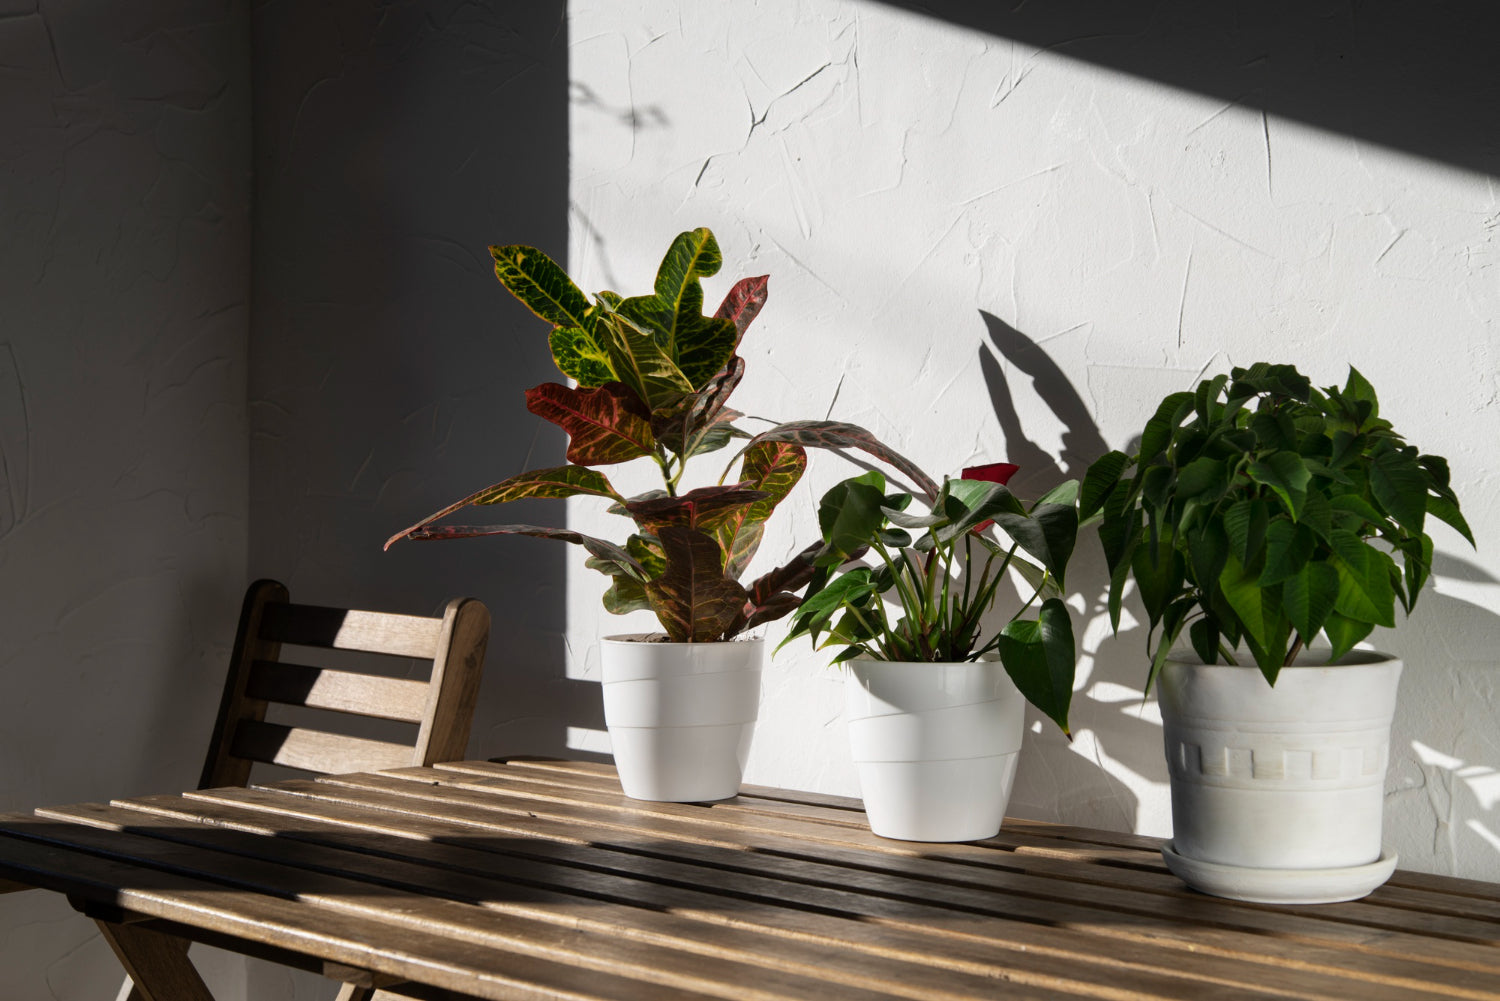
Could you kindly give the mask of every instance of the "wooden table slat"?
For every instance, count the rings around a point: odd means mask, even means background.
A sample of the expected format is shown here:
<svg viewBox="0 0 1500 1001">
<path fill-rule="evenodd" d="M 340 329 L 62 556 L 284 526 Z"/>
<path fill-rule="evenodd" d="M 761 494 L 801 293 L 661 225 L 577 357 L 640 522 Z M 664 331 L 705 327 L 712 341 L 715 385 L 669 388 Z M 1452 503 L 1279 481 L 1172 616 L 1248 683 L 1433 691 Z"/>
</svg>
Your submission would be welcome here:
<svg viewBox="0 0 1500 1001">
<path fill-rule="evenodd" d="M 206 790 L 40 810 L 35 818 L 0 814 L 0 890 L 18 883 L 63 892 L 91 914 L 150 920 L 127 928 L 126 960 L 149 958 L 156 929 L 375 983 L 394 979 L 498 1001 L 686 1001 L 690 998 L 957 1001 L 991 998 L 1394 1001 L 1421 998 L 1500 999 L 1500 888 L 1481 882 L 1402 872 L 1364 901 L 1299 908 L 1227 901 L 1186 891 L 1160 860 L 1160 839 L 1016 819 L 986 842 L 948 845 L 895 842 L 870 834 L 858 800 L 750 786 L 733 799 L 711 804 L 648 803 L 624 798 L 608 764 L 512 758 L 296 780 L 245 789 Z"/>
</svg>

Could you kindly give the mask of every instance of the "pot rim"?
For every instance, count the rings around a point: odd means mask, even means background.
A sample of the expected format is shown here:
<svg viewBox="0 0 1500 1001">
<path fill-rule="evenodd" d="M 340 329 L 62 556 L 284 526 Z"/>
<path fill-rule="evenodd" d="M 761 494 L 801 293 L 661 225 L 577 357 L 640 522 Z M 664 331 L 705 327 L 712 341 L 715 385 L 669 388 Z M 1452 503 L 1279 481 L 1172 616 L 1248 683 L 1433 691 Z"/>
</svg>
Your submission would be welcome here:
<svg viewBox="0 0 1500 1001">
<path fill-rule="evenodd" d="M 737 636 L 727 640 L 678 642 L 657 639 L 653 637 L 666 636 L 664 632 L 617 634 L 600 637 L 600 642 L 623 645 L 640 645 L 656 647 L 681 648 L 724 646 L 739 644 L 765 644 L 765 637 Z"/>
<path fill-rule="evenodd" d="M 1363 649 L 1351 650 L 1333 664 L 1326 661 L 1327 648 L 1315 648 L 1300 652 L 1292 665 L 1285 666 L 1281 670 L 1357 668 L 1382 665 L 1402 661 L 1401 657 L 1380 651 Z M 1235 665 L 1223 663 L 1207 664 L 1191 649 L 1170 652 L 1165 662 L 1190 667 L 1215 670 L 1238 671 L 1243 670 L 1259 672 L 1259 667 L 1252 661 Z"/>
</svg>

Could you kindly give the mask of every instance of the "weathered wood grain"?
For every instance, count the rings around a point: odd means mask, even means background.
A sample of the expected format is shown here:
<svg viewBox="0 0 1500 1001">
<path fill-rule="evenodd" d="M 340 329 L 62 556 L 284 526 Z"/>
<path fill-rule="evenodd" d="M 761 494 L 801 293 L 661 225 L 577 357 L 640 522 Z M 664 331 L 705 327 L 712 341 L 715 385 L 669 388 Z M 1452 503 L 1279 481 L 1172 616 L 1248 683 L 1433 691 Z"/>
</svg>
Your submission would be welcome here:
<svg viewBox="0 0 1500 1001">
<path fill-rule="evenodd" d="M 1011 820 L 996 838 L 973 844 L 927 845 L 877 839 L 849 800 L 754 788 L 714 805 L 650 803 L 625 799 L 607 765 L 519 760 L 451 763 L 45 809 L 34 818 L 0 817 L 0 879 L 17 879 L 167 923 L 130 926 L 303 957 L 366 985 L 346 988 L 347 1001 L 364 1001 L 371 984 L 422 997 L 439 988 L 483 998 L 743 998 L 753 1000 L 900 998 L 916 1001 L 1030 998 L 1382 1001 L 1500 998 L 1500 900 L 1483 884 L 1432 877 L 1395 880 L 1362 902 L 1301 908 L 1243 904 L 1192 893 L 1164 869 L 1155 838 Z"/>
</svg>

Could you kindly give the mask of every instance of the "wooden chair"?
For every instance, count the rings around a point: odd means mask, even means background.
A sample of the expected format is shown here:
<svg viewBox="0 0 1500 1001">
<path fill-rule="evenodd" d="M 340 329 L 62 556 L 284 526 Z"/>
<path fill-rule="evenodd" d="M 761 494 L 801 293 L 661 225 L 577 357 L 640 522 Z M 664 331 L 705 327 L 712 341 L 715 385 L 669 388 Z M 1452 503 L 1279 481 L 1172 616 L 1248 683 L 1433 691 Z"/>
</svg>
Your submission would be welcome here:
<svg viewBox="0 0 1500 1001">
<path fill-rule="evenodd" d="M 471 597 L 451 600 L 440 618 L 291 604 L 286 586 L 274 580 L 258 580 L 248 588 L 242 608 L 230 667 L 199 788 L 245 786 L 256 763 L 275 764 L 312 772 L 335 773 L 425 765 L 461 759 L 467 746 L 490 626 L 490 616 L 484 605 Z M 271 703 L 405 722 L 418 725 L 413 745 L 265 721 Z M 432 662 L 428 680 L 414 680 L 281 661 L 282 645 L 316 649 L 356 651 Z M 143 961 L 174 968 L 184 981 L 197 978 L 184 969 L 185 955 L 142 958 L 142 949 L 131 947 L 129 927 L 100 921 L 101 930 L 128 970 Z M 345 983 L 339 1001 L 367 1001 L 400 996 Z M 149 1001 L 139 988 L 131 989 L 130 1001 Z"/>
</svg>

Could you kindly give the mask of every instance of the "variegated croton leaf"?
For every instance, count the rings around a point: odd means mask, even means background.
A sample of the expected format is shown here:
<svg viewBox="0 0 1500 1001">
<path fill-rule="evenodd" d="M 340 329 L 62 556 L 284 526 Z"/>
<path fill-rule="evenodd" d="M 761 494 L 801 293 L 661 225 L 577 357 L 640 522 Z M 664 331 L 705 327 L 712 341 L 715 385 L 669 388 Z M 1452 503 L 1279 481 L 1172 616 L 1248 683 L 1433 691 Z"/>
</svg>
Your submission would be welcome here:
<svg viewBox="0 0 1500 1001">
<path fill-rule="evenodd" d="M 586 466 L 617 463 L 652 454 L 655 443 L 651 428 L 649 409 L 637 395 L 621 382 L 611 382 L 599 387 L 577 389 L 556 383 L 546 383 L 528 390 L 526 396 L 528 410 L 562 428 L 571 437 L 566 457 L 572 463 Z"/>
<path fill-rule="evenodd" d="M 415 538 L 418 531 L 468 505 L 492 505 L 525 498 L 561 498 L 580 495 L 598 495 L 618 501 L 623 500 L 602 473 L 582 466 L 564 466 L 524 472 L 471 494 L 396 534 L 386 541 L 384 549 L 404 538 Z M 452 537 L 429 532 L 422 537 L 431 539 Z"/>
<path fill-rule="evenodd" d="M 829 421 L 797 421 L 782 424 L 754 436 L 746 446 L 746 450 L 762 442 L 789 442 L 804 446 L 836 450 L 859 449 L 887 463 L 911 478 L 930 500 L 935 500 L 939 489 L 936 483 L 913 462 L 882 443 L 868 430 L 853 424 Z"/>
<path fill-rule="evenodd" d="M 806 453 L 798 444 L 772 441 L 751 445 L 743 454 L 740 475 L 741 484 L 765 492 L 765 498 L 737 511 L 715 533 L 727 556 L 726 571 L 730 576 L 738 578 L 755 554 L 764 531 L 764 524 L 775 508 L 789 493 L 803 475 L 807 464 Z"/>
<path fill-rule="evenodd" d="M 661 529 L 667 526 L 691 527 L 706 532 L 715 532 L 745 509 L 764 500 L 768 493 L 747 483 L 697 488 L 679 496 L 654 496 L 624 501 L 624 509 L 644 531 L 660 536 Z"/>
<path fill-rule="evenodd" d="M 645 584 L 645 591 L 663 627 L 673 642 L 708 642 L 722 639 L 731 625 L 741 618 L 748 594 L 740 584 L 724 575 L 721 551 L 712 537 L 697 529 L 670 525 L 662 528 L 659 536 L 666 558 L 665 568 L 659 577 Z"/>
<path fill-rule="evenodd" d="M 481 526 L 443 526 L 436 528 L 422 528 L 411 531 L 408 537 L 420 541 L 426 541 L 516 534 L 564 541 L 583 546 L 590 554 L 590 564 L 611 575 L 627 577 L 641 585 L 650 577 L 648 571 L 625 550 L 608 541 L 566 529 L 518 524 Z"/>
</svg>

